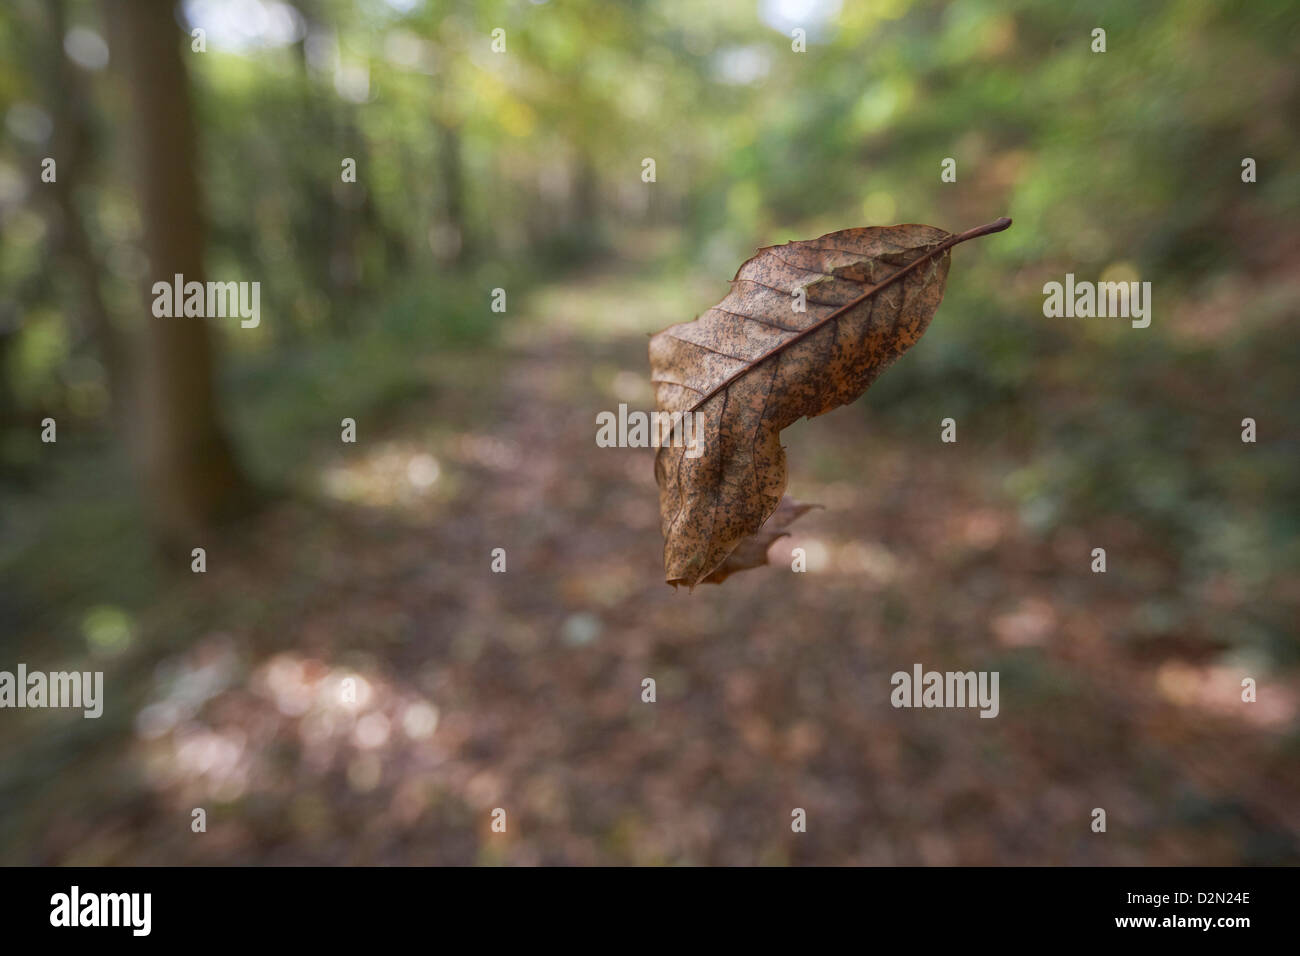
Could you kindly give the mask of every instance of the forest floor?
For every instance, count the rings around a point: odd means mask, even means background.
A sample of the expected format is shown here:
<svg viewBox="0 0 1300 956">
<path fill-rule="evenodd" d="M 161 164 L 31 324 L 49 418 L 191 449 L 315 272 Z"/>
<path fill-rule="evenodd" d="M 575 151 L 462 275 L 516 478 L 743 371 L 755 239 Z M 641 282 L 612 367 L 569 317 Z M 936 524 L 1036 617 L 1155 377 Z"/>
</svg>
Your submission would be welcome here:
<svg viewBox="0 0 1300 956">
<path fill-rule="evenodd" d="M 772 548 L 772 564 L 690 592 L 665 586 L 652 451 L 596 447 L 596 412 L 649 405 L 645 330 L 663 327 L 664 294 L 605 269 L 539 288 L 496 348 L 411 358 L 437 385 L 380 416 L 359 416 L 356 445 L 338 443 L 334 408 L 293 490 L 207 548 L 207 572 L 146 576 L 126 621 L 101 607 L 83 628 L 98 658 L 76 653 L 53 616 L 39 617 L 18 645 L 30 667 L 104 669 L 107 703 L 99 721 L 54 711 L 4 713 L 0 773 L 0 864 L 1222 864 L 1300 862 L 1300 769 L 1295 740 L 1300 685 L 1293 674 L 1273 674 L 1257 704 L 1241 703 L 1240 676 L 1200 634 L 1133 638 L 1148 582 L 1170 572 L 1163 548 L 1129 524 L 1103 529 L 1111 550 L 1108 574 L 1089 572 L 1092 526 L 1031 527 L 1001 488 L 1019 453 L 1012 441 L 939 443 L 937 432 L 873 427 L 868 410 L 843 409 L 787 430 L 792 495 L 821 505 Z M 924 669 L 1000 672 L 1000 714 L 983 720 L 974 709 L 894 709 L 890 674 Z M 41 599 L 53 607 L 77 604 L 79 578 L 119 562 L 108 526 Z M 713 287 L 675 291 L 673 306 L 721 297 Z M 1146 575 L 1115 573 L 1118 552 L 1146 568 Z M 806 551 L 808 572 L 791 572 L 793 547 Z M 793 809 L 807 811 L 807 833 L 791 832 Z M 493 809 L 506 810 L 506 833 L 492 832 Z M 656 680 L 657 701 L 641 701 L 645 677 Z M 506 573 L 491 571 L 495 548 L 505 549 Z M 1093 832 L 1094 807 L 1106 810 L 1106 832 Z"/>
</svg>

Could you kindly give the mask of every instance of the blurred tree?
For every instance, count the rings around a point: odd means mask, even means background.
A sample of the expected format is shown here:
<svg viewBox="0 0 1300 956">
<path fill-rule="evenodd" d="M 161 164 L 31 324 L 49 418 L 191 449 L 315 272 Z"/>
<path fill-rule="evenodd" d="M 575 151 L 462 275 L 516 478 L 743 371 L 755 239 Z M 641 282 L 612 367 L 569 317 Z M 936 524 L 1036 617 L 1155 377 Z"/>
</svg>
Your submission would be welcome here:
<svg viewBox="0 0 1300 956">
<path fill-rule="evenodd" d="M 134 410 L 134 450 L 149 500 L 155 533 L 163 545 L 188 544 L 194 534 L 241 510 L 249 500 L 249 490 L 218 417 L 214 388 L 214 354 L 205 320 L 176 317 L 150 320 L 138 340 L 139 401 Z M 196 144 L 187 76 L 178 48 L 180 37 L 170 3 L 157 0 L 116 0 L 105 4 L 115 58 L 126 77 L 129 94 L 138 195 L 150 268 L 147 284 L 182 273 L 186 282 L 203 280 L 203 234 L 196 169 Z"/>
<path fill-rule="evenodd" d="M 130 403 L 124 344 L 112 321 L 99 286 L 103 268 L 75 202 L 96 145 L 89 103 L 82 81 L 63 50 L 66 21 L 64 0 L 51 0 L 47 10 L 49 27 L 41 61 L 48 65 L 51 96 L 51 114 L 54 120 L 54 155 L 59 158 L 58 177 L 50 186 L 54 200 L 51 233 L 58 237 L 53 251 L 69 274 L 78 282 L 85 331 L 98 350 L 105 369 L 114 423 L 123 426 Z"/>
</svg>

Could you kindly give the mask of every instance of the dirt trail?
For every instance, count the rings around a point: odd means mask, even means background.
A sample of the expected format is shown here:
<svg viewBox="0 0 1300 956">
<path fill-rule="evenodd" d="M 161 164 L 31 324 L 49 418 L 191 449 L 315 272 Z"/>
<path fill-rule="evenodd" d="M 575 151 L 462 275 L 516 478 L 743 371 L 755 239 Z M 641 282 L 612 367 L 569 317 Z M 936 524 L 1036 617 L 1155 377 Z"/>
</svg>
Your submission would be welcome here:
<svg viewBox="0 0 1300 956">
<path fill-rule="evenodd" d="M 43 799 L 22 814 L 26 837 L 4 848 L 3 863 L 207 863 L 1218 864 L 1298 861 L 1300 781 L 1284 750 L 1286 720 L 1246 722 L 1227 704 L 1217 716 L 1186 705 L 1190 693 L 1232 700 L 1231 680 L 1193 663 L 1136 660 L 1109 637 L 1131 610 L 1132 596 L 1088 578 L 1056 542 L 1031 536 L 996 494 L 997 456 L 874 435 L 861 408 L 844 409 L 789 434 L 793 463 L 834 455 L 844 479 L 815 481 L 813 468 L 794 467 L 793 494 L 826 504 L 772 550 L 776 564 L 688 594 L 663 585 L 651 452 L 595 447 L 595 412 L 644 401 L 646 314 L 609 316 L 603 277 L 584 276 L 541 293 L 504 352 L 471 386 L 409 408 L 375 440 L 321 458 L 316 503 L 282 502 L 213 557 L 204 580 L 180 582 L 142 624 L 152 639 L 177 649 L 139 662 L 140 692 L 110 715 L 92 754 L 41 771 Z M 931 670 L 999 670 L 1001 713 L 890 707 L 891 674 L 919 663 Z M 787 555 L 796 545 L 809 553 L 809 573 L 792 573 Z M 1107 833 L 1090 831 L 1094 807 L 1107 809 Z M 493 548 L 505 548 L 507 573 L 491 572 Z M 793 809 L 807 811 L 807 833 L 791 832 Z M 645 677 L 657 681 L 657 702 L 641 702 Z M 506 833 L 491 831 L 493 809 L 506 810 Z M 206 833 L 191 831 L 194 808 L 206 810 Z"/>
</svg>

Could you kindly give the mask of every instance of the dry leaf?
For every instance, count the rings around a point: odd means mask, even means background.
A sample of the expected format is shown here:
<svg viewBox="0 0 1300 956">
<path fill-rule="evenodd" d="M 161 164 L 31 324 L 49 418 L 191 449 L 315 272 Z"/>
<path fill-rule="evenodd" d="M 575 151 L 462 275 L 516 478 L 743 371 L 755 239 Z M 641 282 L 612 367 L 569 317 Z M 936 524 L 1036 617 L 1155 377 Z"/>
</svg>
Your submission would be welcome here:
<svg viewBox="0 0 1300 956">
<path fill-rule="evenodd" d="M 779 432 L 801 417 L 814 417 L 858 398 L 878 375 L 923 334 L 942 299 L 952 245 L 1008 228 L 1012 221 L 1004 218 L 958 235 L 919 224 L 844 230 L 813 240 L 765 248 L 739 268 L 728 296 L 696 320 L 672 326 L 650 339 L 650 363 L 659 411 L 701 414 L 700 447 L 687 449 L 679 426 L 656 454 L 656 478 L 659 485 L 666 581 L 690 586 L 753 566 L 746 551 L 729 571 L 723 564 L 745 539 L 759 532 L 781 502 L 788 478 Z M 806 297 L 805 311 L 797 311 L 801 293 Z"/>
<path fill-rule="evenodd" d="M 793 521 L 810 510 L 822 507 L 821 505 L 802 503 L 785 494 L 774 513 L 768 518 L 759 531 L 743 539 L 717 568 L 702 580 L 707 583 L 720 583 L 734 573 L 767 564 L 767 551 L 776 540 L 789 534 L 788 527 Z"/>
</svg>

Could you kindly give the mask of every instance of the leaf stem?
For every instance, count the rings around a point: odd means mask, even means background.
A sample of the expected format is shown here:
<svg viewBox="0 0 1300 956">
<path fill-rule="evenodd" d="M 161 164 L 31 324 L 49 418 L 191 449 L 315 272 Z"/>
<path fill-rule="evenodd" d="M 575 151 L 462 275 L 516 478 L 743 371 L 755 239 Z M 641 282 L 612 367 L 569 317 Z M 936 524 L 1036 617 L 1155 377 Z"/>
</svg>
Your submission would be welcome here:
<svg viewBox="0 0 1300 956">
<path fill-rule="evenodd" d="M 1007 229 L 1013 223 L 1009 217 L 1001 217 L 993 221 L 958 234 L 953 234 L 932 249 L 921 255 L 857 297 L 774 348 L 755 361 L 743 367 L 703 395 L 686 413 L 692 413 L 698 410 L 715 395 L 729 387 L 732 383 L 774 355 L 778 354 L 847 312 L 855 308 L 872 295 L 901 278 L 916 267 L 960 243 Z"/>
<path fill-rule="evenodd" d="M 991 222 L 971 229 L 954 237 L 951 241 L 951 245 L 1005 230 L 1013 223 L 1009 217 L 1001 217 Z"/>
</svg>

